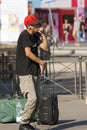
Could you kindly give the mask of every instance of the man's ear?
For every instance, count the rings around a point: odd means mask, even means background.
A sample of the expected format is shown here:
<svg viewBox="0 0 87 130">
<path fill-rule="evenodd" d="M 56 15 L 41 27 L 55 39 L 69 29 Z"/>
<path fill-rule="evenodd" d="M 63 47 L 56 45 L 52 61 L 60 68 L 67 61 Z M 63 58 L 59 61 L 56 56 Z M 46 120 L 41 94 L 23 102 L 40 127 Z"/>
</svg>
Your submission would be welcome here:
<svg viewBox="0 0 87 130">
<path fill-rule="evenodd" d="M 28 26 L 28 29 L 31 30 L 32 30 L 32 26 Z"/>
</svg>

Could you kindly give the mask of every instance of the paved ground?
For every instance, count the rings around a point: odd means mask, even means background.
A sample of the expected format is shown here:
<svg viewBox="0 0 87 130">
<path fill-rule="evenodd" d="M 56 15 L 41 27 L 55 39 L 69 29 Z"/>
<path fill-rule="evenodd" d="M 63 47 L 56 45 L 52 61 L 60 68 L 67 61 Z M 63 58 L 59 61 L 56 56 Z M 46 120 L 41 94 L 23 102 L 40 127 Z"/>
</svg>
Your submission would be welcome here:
<svg viewBox="0 0 87 130">
<path fill-rule="evenodd" d="M 58 102 L 59 108 L 59 120 L 58 124 L 53 126 L 45 125 L 38 125 L 35 123 L 31 124 L 40 130 L 87 130 L 87 105 L 84 98 L 84 100 L 83 100 L 71 95 L 59 95 L 58 98 L 59 104 Z M 19 125 L 15 123 L 8 123 L 6 124 L 0 124 L 0 130 L 18 130 L 18 127 Z"/>
</svg>

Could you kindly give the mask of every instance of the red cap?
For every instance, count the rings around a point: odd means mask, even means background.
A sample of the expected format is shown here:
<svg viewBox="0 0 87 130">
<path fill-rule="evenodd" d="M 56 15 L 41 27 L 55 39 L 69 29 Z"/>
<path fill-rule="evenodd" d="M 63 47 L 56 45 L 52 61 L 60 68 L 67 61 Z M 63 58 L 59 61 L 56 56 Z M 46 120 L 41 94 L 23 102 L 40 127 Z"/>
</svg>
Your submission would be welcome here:
<svg viewBox="0 0 87 130">
<path fill-rule="evenodd" d="M 40 26 L 40 22 L 36 16 L 37 15 L 31 14 L 27 16 L 26 16 L 24 20 L 24 24 L 26 27 L 30 25 L 33 26 Z"/>
</svg>

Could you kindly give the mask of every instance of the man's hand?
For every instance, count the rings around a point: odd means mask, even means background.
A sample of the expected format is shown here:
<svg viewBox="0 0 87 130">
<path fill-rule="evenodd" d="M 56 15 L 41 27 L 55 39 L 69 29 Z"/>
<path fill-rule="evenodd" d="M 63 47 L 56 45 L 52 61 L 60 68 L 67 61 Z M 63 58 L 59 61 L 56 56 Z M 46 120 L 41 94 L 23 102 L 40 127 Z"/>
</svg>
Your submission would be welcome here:
<svg viewBox="0 0 87 130">
<path fill-rule="evenodd" d="M 47 66 L 47 62 L 46 63 L 45 60 L 41 66 L 41 74 L 43 74 Z"/>
</svg>

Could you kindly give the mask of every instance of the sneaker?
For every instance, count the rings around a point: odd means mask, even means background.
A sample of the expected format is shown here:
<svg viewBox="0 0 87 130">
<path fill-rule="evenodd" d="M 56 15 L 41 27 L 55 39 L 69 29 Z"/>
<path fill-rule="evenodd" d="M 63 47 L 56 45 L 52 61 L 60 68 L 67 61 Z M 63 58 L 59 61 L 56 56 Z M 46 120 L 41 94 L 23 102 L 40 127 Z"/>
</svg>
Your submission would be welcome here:
<svg viewBox="0 0 87 130">
<path fill-rule="evenodd" d="M 35 130 L 35 128 L 29 124 L 20 124 L 19 126 L 19 130 Z"/>
</svg>

